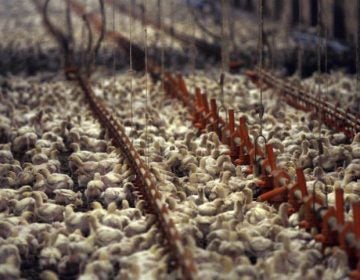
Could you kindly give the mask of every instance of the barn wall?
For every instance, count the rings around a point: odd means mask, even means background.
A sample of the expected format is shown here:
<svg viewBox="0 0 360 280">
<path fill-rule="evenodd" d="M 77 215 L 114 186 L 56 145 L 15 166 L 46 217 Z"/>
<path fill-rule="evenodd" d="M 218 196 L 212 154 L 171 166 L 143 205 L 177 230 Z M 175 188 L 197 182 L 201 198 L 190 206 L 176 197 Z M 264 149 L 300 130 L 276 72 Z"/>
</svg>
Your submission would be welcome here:
<svg viewBox="0 0 360 280">
<path fill-rule="evenodd" d="M 322 4 L 322 23 L 327 32 L 329 38 L 334 38 L 351 42 L 356 38 L 358 22 L 360 18 L 358 7 L 360 0 L 320 0 Z M 301 23 L 302 25 L 315 27 L 317 24 L 317 0 L 264 0 L 266 18 L 281 22 L 281 24 L 284 28 L 286 30 Z M 240 7 L 256 14 L 257 10 L 258 0 L 237 0 Z M 296 14 L 298 5 L 302 6 L 300 15 Z"/>
</svg>

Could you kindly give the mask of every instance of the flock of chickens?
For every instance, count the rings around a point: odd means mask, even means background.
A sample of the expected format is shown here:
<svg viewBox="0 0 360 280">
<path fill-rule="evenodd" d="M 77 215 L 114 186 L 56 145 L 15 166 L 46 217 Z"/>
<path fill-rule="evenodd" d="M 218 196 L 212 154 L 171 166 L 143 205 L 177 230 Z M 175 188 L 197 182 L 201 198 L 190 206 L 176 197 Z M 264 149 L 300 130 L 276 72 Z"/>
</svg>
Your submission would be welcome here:
<svg viewBox="0 0 360 280">
<path fill-rule="evenodd" d="M 160 233 L 156 216 L 147 212 L 146 202 L 141 199 L 134 186 L 135 176 L 125 159 L 111 143 L 107 131 L 100 127 L 76 83 L 66 81 L 60 73 L 51 71 L 57 67 L 54 50 L 40 26 L 41 22 L 29 3 L 18 3 L 14 0 L 13 6 L 8 3 L 9 15 L 19 4 L 26 13 L 22 19 L 13 17 L 7 22 L 1 21 L 1 29 L 8 33 L 8 25 L 23 27 L 28 24 L 36 43 L 40 42 L 45 56 L 37 54 L 39 65 L 46 64 L 47 57 L 53 57 L 43 71 L 29 76 L 28 70 L 15 76 L 10 74 L 0 76 L 0 276 L 4 279 L 178 279 L 178 271 Z M 228 155 L 229 148 L 222 144 L 214 131 L 199 135 L 190 122 L 188 109 L 164 93 L 161 82 L 155 83 L 140 73 L 130 75 L 125 69 L 108 78 L 101 70 L 97 72 L 92 82 L 94 91 L 122 123 L 127 134 L 157 180 L 157 186 L 169 208 L 184 245 L 193 253 L 199 279 L 345 279 L 349 270 L 347 255 L 337 247 L 322 249 L 321 244 L 313 240 L 312 235 L 299 227 L 302 216 L 300 212 L 288 216 L 288 203 L 282 203 L 277 211 L 271 204 L 256 202 L 258 189 L 256 176 L 246 173 L 246 166 L 235 166 Z M 315 191 L 334 206 L 334 188 L 343 188 L 345 192 L 345 220 L 352 220 L 351 203 L 360 200 L 360 133 L 351 142 L 342 134 L 334 131 L 320 124 L 316 115 L 295 110 L 280 99 L 275 90 L 267 89 L 264 94 L 263 136 L 274 146 L 278 166 L 286 168 L 291 176 L 295 176 L 295 169 L 299 166 L 303 167 L 309 192 L 313 191 L 315 182 L 320 181 Z M 221 73 L 211 70 L 192 72 L 184 78 L 192 94 L 197 86 L 209 96 L 223 101 L 220 113 L 225 120 L 226 109 L 234 108 L 237 120 L 241 116 L 246 116 L 250 135 L 254 138 L 259 135 L 260 123 L 255 109 L 260 100 L 259 91 L 245 76 L 226 74 L 223 98 L 217 80 Z M 329 89 L 329 99 L 341 101 L 341 106 L 353 106 L 355 83 L 344 74 L 333 74 L 324 87 Z M 25 37 L 11 35 L 9 39 L 13 56 L 24 53 L 24 40 L 34 40 L 21 32 Z M 323 144 L 323 153 L 319 154 L 319 137 Z M 314 86 L 314 79 L 310 79 L 303 84 Z"/>
</svg>

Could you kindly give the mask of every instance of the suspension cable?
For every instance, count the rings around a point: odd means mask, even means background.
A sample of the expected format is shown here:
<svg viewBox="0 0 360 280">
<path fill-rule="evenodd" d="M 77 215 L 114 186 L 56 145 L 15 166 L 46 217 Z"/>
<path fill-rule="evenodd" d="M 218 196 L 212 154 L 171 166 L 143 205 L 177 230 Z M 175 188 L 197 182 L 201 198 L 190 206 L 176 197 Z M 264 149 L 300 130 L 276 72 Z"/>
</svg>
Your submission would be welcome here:
<svg viewBox="0 0 360 280">
<path fill-rule="evenodd" d="M 160 49 L 161 71 L 161 88 L 163 93 L 165 93 L 164 75 L 165 69 L 165 53 L 164 34 L 164 30 L 163 13 L 163 9 L 162 0 L 158 0 L 158 10 L 159 14 L 158 17 L 160 30 L 159 35 L 160 33 L 160 40 L 161 44 Z"/>
<path fill-rule="evenodd" d="M 355 37 L 356 37 L 356 62 L 356 86 L 357 100 L 356 98 L 357 105 L 355 108 L 358 112 L 360 109 L 360 19 L 359 21 L 360 13 L 360 0 L 358 0 L 357 3 L 357 33 Z"/>
<path fill-rule="evenodd" d="M 264 4 L 263 0 L 258 0 L 259 18 L 258 26 L 259 28 L 258 32 L 259 37 L 258 46 L 258 60 L 259 58 L 258 64 L 258 68 L 260 80 L 260 105 L 258 109 L 259 113 L 260 129 L 260 134 L 258 135 L 262 135 L 263 125 L 264 106 L 263 103 L 263 90 L 262 79 L 263 61 L 263 45 L 264 19 L 263 10 Z"/>
<path fill-rule="evenodd" d="M 263 125 L 264 106 L 263 103 L 263 89 L 262 80 L 263 58 L 263 24 L 264 20 L 263 15 L 263 0 L 258 0 L 258 19 L 259 17 L 258 24 L 259 29 L 258 31 L 259 35 L 258 42 L 258 72 L 260 87 L 260 103 L 256 107 L 256 111 L 259 115 L 259 120 L 260 128 L 259 135 L 255 137 L 254 142 L 255 152 L 254 159 L 255 157 L 254 168 L 254 174 L 259 177 L 260 173 L 261 168 L 260 161 L 258 161 L 258 142 L 261 137 L 266 145 L 266 138 L 262 135 Z"/>
<path fill-rule="evenodd" d="M 195 43 L 196 37 L 196 23 L 195 14 L 189 13 L 191 17 L 191 24 L 192 22 L 191 30 L 192 34 L 191 35 L 191 40 L 190 61 L 191 67 L 190 72 L 194 74 L 196 67 L 196 47 Z M 188 9 L 190 9 L 192 8 L 188 5 L 187 4 Z"/>
<path fill-rule="evenodd" d="M 81 27 L 81 35 L 80 33 L 81 39 L 81 44 L 80 51 L 81 49 L 80 58 L 80 63 L 82 67 L 84 63 L 85 65 L 86 55 L 86 48 L 87 44 L 86 39 L 86 32 L 85 19 Z M 84 13 L 85 11 L 84 18 L 85 18 L 87 14 L 88 6 L 88 1 L 86 0 L 84 0 Z"/>
<path fill-rule="evenodd" d="M 317 86 L 318 94 L 318 99 L 320 102 L 321 98 L 321 87 L 320 83 L 321 67 L 321 58 L 322 40 L 321 36 L 322 32 L 322 13 L 321 0 L 317 0 L 318 9 L 317 18 L 317 66 L 318 70 L 316 82 Z M 320 142 L 321 137 L 322 117 L 322 108 L 319 108 L 318 116 L 319 126 L 319 135 L 318 137 Z"/>
<path fill-rule="evenodd" d="M 228 27 L 226 23 L 227 23 L 226 19 L 227 19 L 227 9 L 228 0 L 222 0 L 221 3 L 221 17 L 222 21 L 221 28 L 222 51 L 221 60 L 221 67 L 220 84 L 221 94 L 220 96 L 221 106 L 225 111 L 226 117 L 227 115 L 227 110 L 225 106 L 224 95 L 224 91 L 225 73 L 227 70 L 228 64 L 228 50 L 227 31 L 226 33 L 227 27 Z"/>
<path fill-rule="evenodd" d="M 149 145 L 148 140 L 149 142 L 148 131 L 148 119 L 149 115 L 148 108 L 148 45 L 147 47 L 148 42 L 148 38 L 147 29 L 145 21 L 143 21 L 144 37 L 145 58 L 145 127 L 146 147 L 146 158 L 147 166 L 149 163 Z M 146 0 L 143 1 L 144 15 L 144 20 L 146 17 L 147 10 L 146 7 Z"/>
<path fill-rule="evenodd" d="M 130 84 L 130 114 L 131 124 L 130 135 L 132 135 L 133 131 L 133 96 L 133 67 L 132 48 L 132 36 L 133 20 L 131 14 L 132 16 L 133 8 L 133 1 L 130 1 L 129 14 L 129 64 Z M 131 137 L 132 143 L 134 137 Z"/>
<path fill-rule="evenodd" d="M 112 67 L 113 83 L 115 89 L 115 83 L 116 79 L 115 75 L 116 65 L 116 48 L 114 45 L 113 52 L 113 63 Z M 112 30 L 114 34 L 115 32 L 115 17 L 115 1 L 113 1 L 112 4 L 113 4 L 112 19 Z"/>
<path fill-rule="evenodd" d="M 317 0 L 318 9 L 317 18 L 317 67 L 318 67 L 316 83 L 318 91 L 318 99 L 320 102 L 321 98 L 321 87 L 320 83 L 321 67 L 321 58 L 323 41 L 321 37 L 322 33 L 322 17 L 321 0 Z M 322 108 L 319 108 L 318 116 L 319 128 L 319 133 L 317 141 L 318 143 L 318 149 L 319 155 L 323 155 L 323 149 L 321 137 L 322 117 Z M 316 181 L 313 187 L 313 195 L 315 196 Z M 322 168 L 322 164 L 320 160 L 319 159 L 318 166 Z M 325 185 L 325 195 L 327 196 L 326 187 L 326 183 Z M 313 207 L 315 210 L 315 200 L 313 203 Z M 321 179 L 320 177 L 321 182 L 325 183 Z M 327 64 L 327 61 L 325 61 L 325 64 Z"/>
<path fill-rule="evenodd" d="M 174 0 L 170 0 L 170 26 L 171 30 L 170 43 L 170 49 L 172 50 L 172 54 L 170 56 L 170 69 L 173 71 L 175 67 L 174 68 L 175 62 L 175 58 L 173 54 L 174 52 L 175 54 L 174 39 L 174 35 L 175 31 L 174 24 L 175 24 L 174 17 Z"/>
<path fill-rule="evenodd" d="M 302 73 L 303 57 L 304 47 L 302 42 L 300 39 L 298 47 L 298 59 L 297 72 L 300 79 L 302 77 Z M 302 24 L 302 1 L 299 1 L 298 4 L 299 23 L 298 25 L 300 30 L 301 30 Z"/>
<path fill-rule="evenodd" d="M 229 3 L 228 4 L 228 0 L 221 0 L 221 10 L 222 22 L 221 26 L 222 50 L 222 55 L 221 59 L 222 65 L 222 74 L 223 72 L 224 74 L 227 69 L 228 65 L 228 31 L 228 23 L 227 25 L 228 17 L 228 11 L 227 7 Z"/>
<path fill-rule="evenodd" d="M 327 74 L 328 70 L 328 47 L 327 49 L 328 42 L 329 32 L 327 28 L 324 28 L 324 35 L 323 46 L 325 54 L 324 55 L 324 73 Z M 325 92 L 327 92 L 328 86 L 328 79 L 325 79 Z M 326 98 L 326 93 L 325 96 Z"/>
</svg>

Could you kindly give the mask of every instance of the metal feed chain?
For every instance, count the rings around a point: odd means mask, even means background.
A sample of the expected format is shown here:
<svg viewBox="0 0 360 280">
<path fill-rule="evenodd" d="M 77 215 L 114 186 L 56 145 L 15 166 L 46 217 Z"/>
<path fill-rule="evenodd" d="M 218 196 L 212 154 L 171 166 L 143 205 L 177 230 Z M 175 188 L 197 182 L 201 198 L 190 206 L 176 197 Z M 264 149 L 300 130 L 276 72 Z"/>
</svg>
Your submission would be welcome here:
<svg viewBox="0 0 360 280">
<path fill-rule="evenodd" d="M 127 136 L 123 127 L 117 119 L 113 116 L 100 99 L 96 97 L 87 81 L 83 77 L 79 76 L 77 78 L 80 86 L 84 93 L 90 105 L 91 109 L 100 122 L 102 126 L 108 130 L 110 135 L 113 140 L 115 146 L 123 153 L 140 183 L 140 191 L 151 209 L 157 217 L 159 221 L 159 225 L 172 252 L 180 268 L 183 279 L 193 279 L 196 272 L 196 268 L 193 260 L 192 253 L 182 245 L 180 236 L 173 220 L 170 216 L 169 210 L 160 193 L 156 185 L 156 180 L 149 170 L 148 166 L 142 159 Z"/>
<path fill-rule="evenodd" d="M 319 100 L 308 94 L 304 88 L 299 88 L 292 85 L 274 76 L 266 71 L 261 71 L 262 81 L 271 86 L 272 87 L 282 88 L 284 94 L 291 97 L 298 102 L 299 100 L 309 107 L 324 112 L 324 116 L 326 116 L 330 119 L 336 120 L 344 126 L 343 129 L 347 134 L 352 135 L 360 131 L 360 120 L 354 115 L 323 100 Z"/>
</svg>

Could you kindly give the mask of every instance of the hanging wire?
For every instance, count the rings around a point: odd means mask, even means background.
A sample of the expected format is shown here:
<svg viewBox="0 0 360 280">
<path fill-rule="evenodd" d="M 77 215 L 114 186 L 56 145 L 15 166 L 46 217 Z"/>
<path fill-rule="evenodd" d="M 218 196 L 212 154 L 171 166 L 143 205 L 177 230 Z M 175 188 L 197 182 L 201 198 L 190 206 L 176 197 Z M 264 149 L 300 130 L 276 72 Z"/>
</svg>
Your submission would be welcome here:
<svg viewBox="0 0 360 280">
<path fill-rule="evenodd" d="M 170 56 L 170 68 L 172 71 L 175 70 L 175 59 L 174 52 L 175 54 L 175 49 L 174 42 L 175 44 L 174 38 L 175 32 L 174 23 L 175 25 L 174 16 L 174 0 L 170 0 L 170 28 L 171 32 L 170 41 L 170 49 L 172 50 L 172 54 Z"/>
<path fill-rule="evenodd" d="M 196 33 L 196 23 L 195 14 L 189 13 L 192 19 L 190 22 L 192 23 L 191 28 L 191 40 L 190 61 L 191 67 L 190 71 L 193 73 L 195 72 L 196 66 L 196 47 L 195 43 Z M 188 5 L 187 4 L 188 9 L 190 9 L 192 8 Z"/>
<path fill-rule="evenodd" d="M 259 27 L 258 34 L 259 32 L 258 53 L 258 60 L 259 58 L 258 67 L 258 73 L 260 81 L 260 105 L 258 108 L 259 117 L 260 125 L 260 134 L 258 135 L 262 135 L 263 125 L 264 106 L 263 105 L 263 92 L 262 79 L 263 61 L 263 35 L 264 29 L 263 31 L 264 21 L 263 9 L 264 5 L 263 0 L 258 0 L 259 16 L 259 24 L 258 22 Z"/>
<path fill-rule="evenodd" d="M 324 28 L 324 35 L 323 46 L 325 54 L 324 55 L 324 71 L 325 75 L 327 75 L 328 69 L 328 50 L 327 46 L 328 44 L 328 40 L 329 32 L 327 28 Z M 330 79 L 325 79 L 325 97 L 327 96 L 328 90 L 328 80 Z"/>
<path fill-rule="evenodd" d="M 85 19 L 83 23 L 81 26 L 80 37 L 81 35 L 81 44 L 80 51 L 81 49 L 80 58 L 80 62 L 81 64 L 85 63 L 85 56 L 87 42 L 86 41 L 86 32 Z M 86 17 L 87 12 L 88 8 L 88 1 L 86 0 L 84 0 L 84 13 L 83 17 Z"/>
<path fill-rule="evenodd" d="M 317 66 L 318 74 L 320 77 L 321 69 L 321 33 L 322 29 L 321 22 L 321 12 L 322 14 L 321 7 L 321 0 L 317 0 L 317 7 L 318 5 L 317 14 Z"/>
<path fill-rule="evenodd" d="M 163 13 L 163 9 L 162 0 L 158 0 L 158 11 L 159 13 L 158 17 L 160 30 L 159 35 L 160 33 L 160 40 L 161 44 L 160 49 L 161 71 L 161 88 L 163 93 L 165 93 L 165 85 L 164 81 L 165 75 L 164 76 L 165 70 L 165 53 L 164 34 L 164 30 Z"/>
<path fill-rule="evenodd" d="M 220 100 L 221 105 L 218 109 L 217 112 L 219 116 L 220 114 L 221 113 L 219 112 L 224 111 L 225 115 L 225 122 L 228 123 L 228 112 L 226 104 L 225 106 L 224 93 L 224 83 L 225 77 L 224 73 L 221 73 L 220 78 L 220 87 L 221 91 Z"/>
<path fill-rule="evenodd" d="M 130 1 L 129 14 L 129 65 L 130 85 L 130 116 L 131 122 L 130 135 L 132 135 L 133 131 L 133 96 L 134 98 L 133 89 L 133 67 L 132 48 L 132 36 L 133 20 L 131 14 L 132 16 L 133 8 L 133 1 Z M 131 137 L 131 141 L 133 142 L 133 137 Z"/>
<path fill-rule="evenodd" d="M 113 83 L 113 84 L 115 88 L 115 84 L 116 76 L 115 78 L 116 60 L 116 47 L 114 47 L 113 50 L 113 63 L 112 67 Z M 112 5 L 113 3 L 112 18 L 112 30 L 114 34 L 115 32 L 115 17 L 115 1 L 113 0 Z"/>
<path fill-rule="evenodd" d="M 303 58 L 304 47 L 302 42 L 300 39 L 299 43 L 298 52 L 298 63 L 297 68 L 298 75 L 301 79 L 302 76 L 302 72 Z M 302 25 L 302 1 L 298 1 L 298 5 L 299 23 L 299 29 L 301 29 Z"/>
<path fill-rule="evenodd" d="M 323 47 L 325 52 L 324 57 L 324 74 L 327 75 L 328 69 L 328 53 L 327 49 L 328 35 L 328 30 L 325 26 L 324 31 L 324 38 L 322 47 Z M 321 138 L 321 126 L 323 121 L 322 114 L 322 110 L 320 110 L 320 120 L 319 137 L 318 141 L 319 147 L 319 154 L 323 154 L 324 152 L 324 151 Z M 324 90 L 325 96 L 326 97 L 328 93 L 329 83 L 329 79 L 325 78 Z"/>
<path fill-rule="evenodd" d="M 356 90 L 357 96 L 358 98 L 356 100 L 357 103 L 355 109 L 358 111 L 360 111 L 360 0 L 358 0 L 357 3 L 357 21 L 356 48 Z"/>
<path fill-rule="evenodd" d="M 320 83 L 321 67 L 321 61 L 322 41 L 321 37 L 322 31 L 322 11 L 321 0 L 317 0 L 318 9 L 317 18 L 317 66 L 318 70 L 316 82 L 317 86 L 318 94 L 318 99 L 320 102 L 321 98 L 321 87 Z M 322 122 L 322 108 L 319 108 L 318 116 L 319 128 L 319 137 L 318 135 L 319 140 L 318 140 L 320 145 L 321 132 Z"/>
<path fill-rule="evenodd" d="M 322 40 L 321 36 L 322 32 L 322 12 L 321 1 L 319 0 L 317 2 L 318 7 L 317 22 L 317 64 L 318 69 L 317 78 L 316 82 L 318 90 L 318 100 L 321 101 L 321 94 L 322 96 L 320 85 L 321 63 L 321 56 L 322 52 L 323 42 L 327 43 L 326 40 Z M 318 154 L 321 155 L 324 153 L 321 137 L 322 117 L 322 108 L 318 108 L 319 133 L 317 141 L 318 145 Z M 315 199 L 314 193 L 315 195 L 316 182 L 313 186 L 313 194 L 314 198 Z M 322 168 L 322 163 L 319 159 L 318 166 Z M 327 68 L 327 57 L 325 60 L 325 68 Z M 325 39 L 327 35 L 326 28 L 324 29 L 325 33 Z M 313 208 L 315 208 L 315 201 L 314 199 L 313 205 Z M 326 183 L 325 185 L 325 192 L 326 190 Z M 327 56 L 326 52 L 325 55 Z M 317 105 L 320 106 L 320 104 Z M 326 195 L 327 196 L 327 192 Z M 326 198 L 327 201 L 327 197 Z"/>
<path fill-rule="evenodd" d="M 227 109 L 225 105 L 224 94 L 225 73 L 227 69 L 228 64 L 228 49 L 227 34 L 226 30 L 228 27 L 227 23 L 226 25 L 227 14 L 226 7 L 229 1 L 225 0 L 221 0 L 221 15 L 222 19 L 221 30 L 222 49 L 221 64 L 220 87 L 221 92 L 220 96 L 221 108 L 219 108 L 219 112 L 222 109 L 225 111 L 225 115 L 227 116 Z"/>
<path fill-rule="evenodd" d="M 143 21 L 144 36 L 145 60 L 145 127 L 146 147 L 146 161 L 148 165 L 149 163 L 149 146 L 148 139 L 149 141 L 148 132 L 148 82 L 148 45 L 147 47 L 148 42 L 148 38 L 147 29 L 145 21 Z M 146 0 L 144 0 L 143 4 L 144 12 L 144 18 L 145 20 L 147 10 L 146 7 Z"/>
<path fill-rule="evenodd" d="M 262 79 L 261 73 L 263 68 L 263 24 L 264 20 L 263 15 L 263 0 L 258 0 L 258 14 L 259 18 L 258 25 L 259 29 L 258 31 L 259 35 L 258 42 L 258 72 L 260 84 L 260 104 L 256 106 L 256 111 L 259 115 L 260 130 L 259 134 L 255 137 L 254 142 L 255 151 L 254 159 L 255 157 L 254 168 L 254 172 L 255 176 L 260 176 L 262 168 L 260 162 L 262 158 L 258 158 L 258 146 L 259 140 L 261 137 L 266 145 L 266 138 L 262 135 L 263 125 L 263 120 L 264 108 L 263 104 Z"/>
<path fill-rule="evenodd" d="M 228 17 L 227 10 L 228 0 L 222 0 L 221 3 L 221 12 L 222 20 L 221 29 L 222 49 L 222 73 L 224 74 L 227 68 L 228 64 L 228 38 L 227 33 L 228 35 L 227 29 L 228 31 L 227 18 Z"/>
</svg>

